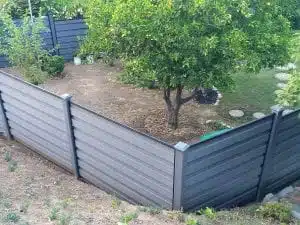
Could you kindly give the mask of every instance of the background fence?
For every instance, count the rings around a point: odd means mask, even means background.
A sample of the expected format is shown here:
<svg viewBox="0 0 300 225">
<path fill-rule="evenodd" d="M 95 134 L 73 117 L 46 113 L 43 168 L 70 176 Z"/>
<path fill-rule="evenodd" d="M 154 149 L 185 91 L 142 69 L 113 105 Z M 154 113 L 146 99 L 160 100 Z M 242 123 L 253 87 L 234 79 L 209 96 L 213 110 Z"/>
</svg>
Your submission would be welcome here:
<svg viewBox="0 0 300 225">
<path fill-rule="evenodd" d="M 44 21 L 46 29 L 41 35 L 43 39 L 43 42 L 45 49 L 51 50 L 55 48 L 59 50 L 55 51 L 56 54 L 64 57 L 65 61 L 69 61 L 73 59 L 73 56 L 79 48 L 80 41 L 86 36 L 88 28 L 83 19 L 63 20 L 55 21 L 51 15 L 49 15 L 44 17 Z M 7 67 L 9 63 L 5 56 L 0 56 L 0 68 Z M 21 24 L 21 20 L 15 20 L 15 24 Z"/>
<path fill-rule="evenodd" d="M 97 186 L 130 202 L 172 209 L 196 210 L 206 206 L 218 208 L 223 208 L 245 204 L 253 201 L 262 199 L 266 193 L 276 191 L 300 178 L 300 127 L 299 110 L 284 116 L 279 112 L 232 130 L 215 138 L 189 146 L 184 143 L 179 143 L 174 147 L 106 118 L 72 102 L 68 96 L 59 97 L 10 75 L 0 72 L 0 113 L 3 131 L 8 138 L 14 138 L 66 169 L 74 173 L 78 177 L 90 182 Z"/>
</svg>

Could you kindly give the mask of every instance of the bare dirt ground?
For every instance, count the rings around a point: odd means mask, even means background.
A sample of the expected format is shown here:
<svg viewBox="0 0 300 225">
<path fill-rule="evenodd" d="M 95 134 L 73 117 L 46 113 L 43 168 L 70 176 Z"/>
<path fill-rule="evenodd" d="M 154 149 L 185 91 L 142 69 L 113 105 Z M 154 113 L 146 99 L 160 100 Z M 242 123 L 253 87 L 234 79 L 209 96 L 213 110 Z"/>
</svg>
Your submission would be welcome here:
<svg viewBox="0 0 300 225">
<path fill-rule="evenodd" d="M 166 122 L 165 109 L 165 105 L 160 90 L 152 90 L 135 87 L 131 85 L 126 85 L 119 82 L 117 78 L 121 71 L 120 66 L 111 67 L 103 64 L 87 65 L 74 66 L 73 64 L 66 64 L 64 73 L 65 77 L 62 79 L 53 79 L 40 86 L 59 95 L 67 93 L 73 95 L 73 101 L 93 110 L 105 116 L 127 125 L 140 131 L 144 132 L 173 144 L 179 141 L 189 141 L 195 138 L 199 140 L 199 137 L 204 133 L 211 130 L 205 123 L 208 120 L 215 120 L 219 118 L 215 106 L 201 105 L 191 102 L 182 107 L 180 114 L 180 119 L 179 128 L 176 130 L 169 129 Z M 11 73 L 16 74 L 15 70 L 9 69 L 5 69 Z"/>
<path fill-rule="evenodd" d="M 112 196 L 89 184 L 84 183 L 75 179 L 75 177 L 46 160 L 22 145 L 15 142 L 8 142 L 0 137 L 0 225 L 118 225 L 121 220 L 127 216 L 135 214 L 137 217 L 131 220 L 127 225 L 190 225 L 194 224 L 209 225 L 275 225 L 284 224 L 274 220 L 266 218 L 262 218 L 256 214 L 258 205 L 256 205 L 240 208 L 230 211 L 221 211 L 209 216 L 204 215 L 198 216 L 194 214 L 184 214 L 180 212 L 154 209 L 131 205 Z M 300 225 L 295 220 L 289 224 Z M 192 223 L 193 219 L 197 219 L 199 223 Z"/>
</svg>

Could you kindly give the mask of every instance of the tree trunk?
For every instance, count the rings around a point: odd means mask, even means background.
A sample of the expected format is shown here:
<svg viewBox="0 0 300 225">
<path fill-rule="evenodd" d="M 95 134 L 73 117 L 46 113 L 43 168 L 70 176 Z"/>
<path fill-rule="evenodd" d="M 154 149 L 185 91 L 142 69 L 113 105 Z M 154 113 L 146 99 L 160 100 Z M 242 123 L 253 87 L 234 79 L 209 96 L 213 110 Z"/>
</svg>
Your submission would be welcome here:
<svg viewBox="0 0 300 225">
<path fill-rule="evenodd" d="M 172 108 L 169 110 L 168 108 L 168 126 L 173 129 L 177 129 L 178 127 L 179 110 L 179 108 L 175 109 L 176 108 Z"/>
<path fill-rule="evenodd" d="M 183 87 L 179 86 L 178 85 L 176 96 L 174 102 L 172 102 L 171 97 L 171 89 L 169 88 L 165 89 L 164 92 L 164 99 L 166 103 L 167 107 L 168 126 L 173 129 L 177 129 L 178 127 L 178 125 L 179 111 L 182 104 L 182 99 L 181 99 Z"/>
</svg>

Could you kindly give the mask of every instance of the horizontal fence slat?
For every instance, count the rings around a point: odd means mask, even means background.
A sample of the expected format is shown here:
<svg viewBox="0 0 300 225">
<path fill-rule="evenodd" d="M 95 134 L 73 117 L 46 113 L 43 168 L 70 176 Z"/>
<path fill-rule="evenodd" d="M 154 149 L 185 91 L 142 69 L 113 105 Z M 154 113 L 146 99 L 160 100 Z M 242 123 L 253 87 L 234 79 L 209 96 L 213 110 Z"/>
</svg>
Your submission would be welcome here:
<svg viewBox="0 0 300 225">
<path fill-rule="evenodd" d="M 132 204 L 137 204 L 137 202 L 132 199 L 131 199 L 123 193 L 119 192 L 112 186 L 110 186 L 102 180 L 98 179 L 93 175 L 88 172 L 90 171 L 86 171 L 83 169 L 79 168 L 79 172 L 83 180 L 84 180 L 96 186 L 101 189 L 118 197 Z"/>
<path fill-rule="evenodd" d="M 172 192 L 170 192 L 170 187 L 172 186 L 165 186 L 158 182 L 145 175 L 140 171 L 136 169 L 115 160 L 111 157 L 106 156 L 102 154 L 103 155 L 95 154 L 90 155 L 86 153 L 84 153 L 86 152 L 78 148 L 77 153 L 79 158 L 84 161 L 90 160 L 91 161 L 97 161 L 97 163 L 101 164 L 105 164 L 109 167 L 116 171 L 117 171 L 125 176 L 127 176 L 131 179 L 136 181 L 137 182 L 141 182 L 145 185 L 145 189 L 149 188 L 150 189 L 155 192 L 159 192 L 160 194 L 166 198 L 172 199 Z"/>
<path fill-rule="evenodd" d="M 110 130 L 109 127 L 104 127 L 100 129 L 93 127 L 86 123 L 82 123 L 75 118 L 73 120 L 73 126 L 81 133 L 78 135 L 84 135 L 89 136 L 90 143 L 96 143 L 93 145 L 97 145 L 97 142 L 104 142 L 112 146 L 121 151 L 127 152 L 127 153 L 140 158 L 150 163 L 155 163 L 157 168 L 163 169 L 167 172 L 172 173 L 172 158 L 173 154 L 170 154 L 169 158 L 167 157 L 163 158 L 156 154 L 151 154 L 151 152 L 145 150 L 145 148 L 140 147 L 143 143 L 136 145 L 128 140 L 124 139 L 127 137 L 121 139 L 119 136 L 115 136 L 117 130 Z M 160 151 L 153 147 L 148 149 L 150 150 L 153 149 L 153 151 Z M 142 137 L 142 141 L 145 139 Z"/>
<path fill-rule="evenodd" d="M 273 162 L 271 162 L 275 165 L 276 165 L 284 160 L 288 159 L 291 156 L 295 156 L 300 154 L 300 143 L 297 144 L 293 146 L 294 147 L 287 149 L 283 149 L 285 150 L 281 152 L 273 158 Z"/>
<path fill-rule="evenodd" d="M 70 24 L 63 24 L 55 23 L 56 25 L 56 31 L 58 32 L 71 30 L 86 29 L 87 31 L 88 27 L 83 21 L 81 21 L 76 23 Z"/>
<path fill-rule="evenodd" d="M 94 160 L 93 158 L 86 155 L 84 157 L 80 157 L 80 155 L 78 155 L 79 159 L 78 163 L 80 168 L 87 168 L 87 166 L 91 167 L 95 170 L 97 174 L 100 173 L 104 173 L 112 179 L 118 181 L 120 186 L 126 186 L 140 195 L 143 196 L 159 205 L 166 207 L 170 206 L 172 202 L 172 196 L 165 199 L 156 192 L 150 189 L 145 185 L 143 185 L 143 180 L 140 181 L 142 182 L 138 182 L 129 177 L 124 172 L 118 171 L 103 162 Z M 93 175 L 97 176 L 96 174 Z"/>
<path fill-rule="evenodd" d="M 108 150 L 111 152 L 115 152 L 115 154 L 119 154 L 123 156 L 126 155 L 133 159 L 133 160 L 138 161 L 143 164 L 147 165 L 152 168 L 152 171 L 157 171 L 157 173 L 159 173 L 161 177 L 167 181 L 171 181 L 173 172 L 171 171 L 172 166 L 168 165 L 167 165 L 163 168 L 157 166 L 155 158 L 147 157 L 143 154 L 140 154 L 139 151 L 135 151 L 135 150 L 131 148 L 131 149 L 126 146 L 123 146 L 119 148 L 117 148 L 112 144 L 114 143 L 107 143 L 101 140 L 98 140 L 94 139 L 87 135 L 79 131 L 75 128 L 74 132 L 76 140 L 74 141 L 78 140 L 82 141 L 90 146 L 100 150 L 103 151 Z M 145 168 L 146 172 L 149 169 Z"/>
<path fill-rule="evenodd" d="M 211 166 L 219 162 L 220 163 L 223 161 L 228 160 L 232 158 L 237 155 L 250 151 L 253 149 L 265 146 L 265 150 L 267 147 L 267 142 L 269 137 L 269 133 L 267 133 L 262 135 L 248 141 L 235 145 L 231 146 L 228 148 L 221 149 L 221 150 L 217 152 L 213 152 L 212 154 L 205 156 L 207 157 L 200 158 L 195 161 L 190 162 L 186 164 L 186 169 L 192 171 L 196 170 L 198 171 L 210 166 Z"/>
<path fill-rule="evenodd" d="M 1 89 L 3 94 L 5 95 L 9 95 L 9 96 L 19 100 L 20 101 L 29 105 L 30 105 L 35 108 L 40 109 L 56 118 L 61 119 L 59 118 L 65 119 L 61 117 L 63 111 L 48 104 L 43 101 L 41 101 L 36 98 L 34 98 L 25 94 L 14 89 L 8 88 L 7 86 L 1 85 L 0 84 L 0 89 Z"/>
<path fill-rule="evenodd" d="M 244 174 L 248 172 L 257 168 L 259 168 L 259 170 L 263 162 L 263 157 L 260 157 L 255 160 L 245 163 L 241 166 L 236 167 L 225 171 L 212 178 L 208 179 L 205 180 L 205 182 L 201 181 L 199 183 L 197 179 L 194 179 L 185 181 L 184 186 L 184 190 L 183 197 L 187 199 L 197 195 L 200 194 L 205 191 L 209 191 L 212 188 L 219 187 L 221 182 L 226 182 L 236 178 L 244 176 Z"/>
<path fill-rule="evenodd" d="M 243 126 L 243 127 L 235 129 L 217 137 L 207 141 L 193 145 L 191 147 L 187 156 L 187 162 L 193 161 L 219 150 L 230 146 L 240 142 L 241 144 L 245 140 L 249 140 L 262 134 L 270 130 L 272 123 L 273 115 L 271 115 L 255 122 L 252 124 Z M 201 151 L 198 150 L 201 149 Z"/>
<path fill-rule="evenodd" d="M 71 30 L 61 31 L 57 32 L 57 38 L 61 38 L 60 39 L 64 37 L 68 37 L 73 36 L 77 37 L 78 36 L 85 36 L 87 33 L 87 29 L 79 29 L 77 30 Z"/>
<path fill-rule="evenodd" d="M 282 142 L 283 142 L 296 135 L 296 134 L 300 134 L 300 123 L 296 123 L 298 124 L 293 124 L 295 125 L 288 129 L 286 129 L 278 134 L 278 136 L 276 140 L 276 143 L 279 144 Z"/>
<path fill-rule="evenodd" d="M 151 199 L 147 198 L 147 197 L 140 194 L 136 191 L 127 186 L 122 184 L 123 179 L 121 176 L 119 180 L 113 179 L 107 171 L 101 171 L 94 168 L 90 165 L 82 162 L 81 161 L 80 170 L 89 171 L 89 173 L 93 175 L 96 179 L 101 181 L 112 187 L 118 192 L 120 192 L 126 195 L 131 198 L 134 202 L 151 206 L 158 206 L 160 205 L 156 203 Z M 171 207 L 171 204 L 167 205 L 164 205 L 164 207 L 169 208 Z M 130 183 L 127 185 L 131 185 Z"/>
<path fill-rule="evenodd" d="M 74 19 L 72 20 L 60 20 L 54 21 L 56 26 L 63 25 L 67 25 L 78 24 L 78 23 L 80 24 L 85 23 L 83 19 Z"/>
<path fill-rule="evenodd" d="M 295 135 L 291 138 L 282 142 L 279 144 L 277 146 L 275 150 L 275 154 L 279 154 L 279 153 L 287 150 L 300 143 L 300 133 L 299 133 Z"/>
<path fill-rule="evenodd" d="M 62 121 L 58 120 L 50 115 L 43 112 L 37 109 L 36 109 L 25 103 L 23 103 L 19 101 L 18 100 L 4 94 L 2 94 L 2 97 L 4 101 L 4 104 L 5 108 L 12 108 L 17 109 L 17 110 L 26 112 L 28 115 L 33 116 L 37 118 L 42 119 L 47 118 L 48 121 L 47 122 L 53 126 L 58 130 L 64 132 L 65 132 L 65 123 Z"/>
<path fill-rule="evenodd" d="M 11 132 L 15 139 L 16 139 L 27 146 L 32 148 L 36 151 L 42 155 L 46 157 L 50 160 L 52 160 L 56 163 L 70 170 L 72 169 L 72 166 L 70 161 L 64 157 L 63 157 L 60 155 L 58 155 L 54 152 L 50 150 L 49 149 L 49 148 L 42 145 L 38 142 L 27 137 L 27 134 L 22 132 L 23 131 L 19 131 L 12 128 L 11 131 Z"/>
<path fill-rule="evenodd" d="M 242 165 L 241 166 L 245 163 L 250 161 L 256 159 L 261 156 L 265 153 L 266 148 L 267 147 L 264 146 L 257 148 L 243 154 L 237 156 L 221 163 L 216 165 L 211 165 L 213 166 L 209 167 L 202 171 L 190 170 L 187 168 L 185 168 L 185 172 L 184 173 L 186 177 L 187 182 L 189 179 L 198 179 L 198 182 L 207 179 L 216 175 L 222 172 L 231 168 L 237 167 L 238 165 Z"/>
<path fill-rule="evenodd" d="M 300 117 L 299 119 L 300 111 L 295 111 L 297 112 L 294 112 L 283 117 L 282 121 L 279 128 L 279 132 L 283 132 L 282 131 L 290 128 L 295 126 L 295 125 L 300 123 Z"/>
<path fill-rule="evenodd" d="M 150 177 L 153 181 L 154 182 L 169 188 L 173 185 L 172 177 L 166 175 L 152 166 L 153 165 L 148 165 L 137 159 L 130 156 L 131 155 L 123 154 L 114 149 L 107 146 L 104 148 L 100 145 L 96 147 L 93 147 L 88 144 L 81 141 L 80 139 L 76 138 L 76 143 L 77 147 L 81 150 L 84 150 L 87 154 L 94 155 L 101 154 L 105 155 L 109 155 L 115 159 L 116 160 L 124 163 L 125 164 L 132 166 L 135 170 L 140 170 L 140 174 L 141 173 L 146 176 L 146 175 Z"/>
<path fill-rule="evenodd" d="M 20 126 L 25 127 L 28 129 L 30 129 L 32 132 L 37 134 L 58 147 L 62 148 L 67 151 L 68 147 L 67 141 L 66 140 L 68 139 L 62 139 L 62 138 L 57 136 L 55 132 L 53 133 L 49 132 L 45 127 L 41 127 L 36 124 L 33 120 L 29 121 L 27 121 L 23 118 L 20 117 L 15 114 L 10 112 L 11 111 L 7 111 L 6 114 L 7 118 Z"/>
<path fill-rule="evenodd" d="M 69 152 L 62 148 L 58 147 L 46 139 L 42 137 L 40 136 L 42 135 L 38 135 L 26 127 L 22 127 L 21 125 L 9 120 L 9 126 L 16 131 L 20 133 L 21 133 L 25 134 L 23 135 L 29 138 L 50 151 L 58 155 L 59 155 L 67 160 L 69 157 L 70 159 L 70 152 Z"/>
<path fill-rule="evenodd" d="M 125 141 L 139 148 L 144 150 L 144 152 L 163 160 L 168 161 L 172 164 L 174 159 L 174 148 L 171 146 L 154 139 L 138 132 L 132 129 L 99 115 L 97 115 L 72 104 L 71 109 L 72 114 L 75 118 L 74 120 L 74 124 L 82 122 L 81 123 L 82 126 L 84 122 L 86 127 L 102 130 L 114 136 L 123 141 Z"/>
<path fill-rule="evenodd" d="M 17 107 L 10 106 L 9 104 L 5 104 L 5 108 L 8 114 L 11 114 L 20 119 L 33 124 L 39 128 L 45 130 L 49 133 L 51 134 L 62 141 L 64 141 L 68 140 L 68 138 L 65 132 L 58 129 L 50 124 L 47 123 L 48 118 L 47 117 L 42 119 L 40 119 L 32 115 L 28 114 L 24 111 L 16 108 Z"/>
<path fill-rule="evenodd" d="M 61 98 L 51 93 L 47 93 L 47 92 L 36 87 L 37 86 L 30 85 L 19 80 L 3 74 L 2 74 L 0 70 L 0 80 L 1 90 L 5 93 L 5 90 L 1 89 L 4 88 L 3 86 L 10 87 L 10 93 L 6 93 L 8 94 L 12 94 L 11 91 L 15 91 L 16 90 L 20 92 L 25 95 L 27 95 L 31 97 L 54 107 L 58 109 L 63 110 Z M 1 83 L 4 84 L 2 86 Z"/>
</svg>

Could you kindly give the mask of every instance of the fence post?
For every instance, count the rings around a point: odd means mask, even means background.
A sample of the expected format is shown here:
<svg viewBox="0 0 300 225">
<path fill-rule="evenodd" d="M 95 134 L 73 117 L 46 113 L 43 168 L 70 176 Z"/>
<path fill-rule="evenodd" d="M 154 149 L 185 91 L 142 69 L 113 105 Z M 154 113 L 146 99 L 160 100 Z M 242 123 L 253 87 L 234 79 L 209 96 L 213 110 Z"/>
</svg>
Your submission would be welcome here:
<svg viewBox="0 0 300 225">
<path fill-rule="evenodd" d="M 278 125 L 279 125 L 282 118 L 283 110 L 278 110 L 280 111 L 277 111 L 274 117 L 270 136 L 265 156 L 262 168 L 262 171 L 259 182 L 257 194 L 257 201 L 260 201 L 264 198 L 266 185 L 266 180 L 272 169 L 272 162 L 273 154 L 276 148 L 276 139 L 278 132 Z"/>
<path fill-rule="evenodd" d="M 12 136 L 10 130 L 7 117 L 6 114 L 5 108 L 4 107 L 4 103 L 2 97 L 2 93 L 0 90 L 0 114 L 2 115 L 0 115 L 3 122 L 5 135 L 8 140 L 12 140 Z"/>
<path fill-rule="evenodd" d="M 75 143 L 74 131 L 73 129 L 71 111 L 70 107 L 71 105 L 71 98 L 73 97 L 68 94 L 65 94 L 61 96 L 63 99 L 63 103 L 65 119 L 69 146 L 72 157 L 72 164 L 74 172 L 75 175 L 78 180 L 80 176 L 79 173 L 78 161 L 76 148 Z"/>
<path fill-rule="evenodd" d="M 55 22 L 51 13 L 52 12 L 48 12 L 47 15 L 49 23 L 49 25 L 51 33 L 52 41 L 54 50 L 56 55 L 60 55 L 58 45 L 57 37 L 57 33 L 55 25 Z"/>
<path fill-rule="evenodd" d="M 185 156 L 185 151 L 190 147 L 187 143 L 180 142 L 175 145 L 174 167 L 174 171 L 173 184 L 174 185 L 173 190 L 173 210 L 181 210 L 182 208 L 183 182 L 183 175 Z"/>
</svg>

